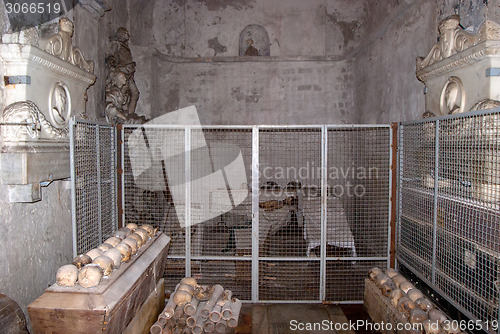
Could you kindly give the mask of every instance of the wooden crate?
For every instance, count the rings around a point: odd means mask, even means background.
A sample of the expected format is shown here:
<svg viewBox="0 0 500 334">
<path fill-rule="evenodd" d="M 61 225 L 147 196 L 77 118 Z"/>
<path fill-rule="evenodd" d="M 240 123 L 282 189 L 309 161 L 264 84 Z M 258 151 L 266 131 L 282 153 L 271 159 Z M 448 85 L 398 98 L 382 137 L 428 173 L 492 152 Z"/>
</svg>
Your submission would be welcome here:
<svg viewBox="0 0 500 334">
<path fill-rule="evenodd" d="M 145 301 L 140 309 L 131 321 L 123 332 L 123 334 L 149 334 L 151 326 L 155 323 L 159 315 L 165 307 L 165 282 L 163 278 L 158 281 L 155 289 L 151 293 L 147 300 Z"/>
<path fill-rule="evenodd" d="M 389 323 L 393 326 L 384 326 L 383 330 L 381 330 L 382 334 L 421 334 L 420 332 L 413 330 L 407 330 L 410 326 L 407 319 L 392 305 L 389 298 L 385 297 L 375 283 L 368 279 L 365 279 L 364 305 L 373 323 L 383 324 Z M 402 330 L 397 330 L 397 324 L 402 324 Z"/>
<path fill-rule="evenodd" d="M 167 257 L 170 238 L 160 233 L 147 242 L 133 258 L 129 263 L 122 264 L 121 268 L 115 271 L 97 287 L 88 289 L 79 286 L 71 287 L 61 287 L 55 284 L 48 288 L 43 295 L 28 306 L 28 311 L 34 333 L 122 333 L 154 289 L 163 275 Z"/>
</svg>

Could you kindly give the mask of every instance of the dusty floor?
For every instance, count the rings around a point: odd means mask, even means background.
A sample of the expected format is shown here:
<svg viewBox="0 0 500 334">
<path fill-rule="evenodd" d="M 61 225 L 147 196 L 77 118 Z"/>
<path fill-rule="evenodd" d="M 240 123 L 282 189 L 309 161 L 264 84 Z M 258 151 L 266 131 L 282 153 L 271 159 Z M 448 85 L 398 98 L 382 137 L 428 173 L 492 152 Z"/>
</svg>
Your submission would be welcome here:
<svg viewBox="0 0 500 334">
<path fill-rule="evenodd" d="M 376 334 L 376 332 L 368 331 L 362 326 L 354 330 L 346 328 L 349 323 L 356 323 L 361 320 L 366 321 L 371 320 L 362 305 L 340 305 L 304 304 L 244 304 L 240 316 L 240 324 L 234 333 L 273 334 L 304 333 L 328 333 L 351 334 Z M 317 330 L 307 328 L 314 326 L 316 322 Z M 343 324 L 344 329 L 339 328 Z M 337 326 L 339 330 L 334 330 Z"/>
</svg>

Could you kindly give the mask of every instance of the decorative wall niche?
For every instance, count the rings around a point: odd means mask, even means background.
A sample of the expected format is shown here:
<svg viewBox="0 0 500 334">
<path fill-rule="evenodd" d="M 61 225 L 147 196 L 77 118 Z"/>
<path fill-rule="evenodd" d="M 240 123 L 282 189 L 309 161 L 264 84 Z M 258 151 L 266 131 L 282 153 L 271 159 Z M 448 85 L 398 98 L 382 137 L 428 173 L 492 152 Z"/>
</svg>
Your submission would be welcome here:
<svg viewBox="0 0 500 334">
<path fill-rule="evenodd" d="M 73 23 L 62 17 L 58 34 L 39 39 L 34 28 L 29 29 L 30 33 L 22 32 L 2 36 L 0 47 L 0 56 L 4 77 L 0 85 L 3 96 L 0 132 L 0 185 L 4 188 L 6 196 L 3 200 L 10 202 L 33 202 L 41 199 L 40 185 L 56 180 L 70 177 L 69 133 L 68 122 L 72 116 L 85 117 L 86 90 L 94 83 L 96 78 L 93 72 L 93 63 L 84 59 L 80 49 L 72 45 Z M 32 37 L 24 38 L 25 34 Z"/>
<path fill-rule="evenodd" d="M 270 43 L 268 34 L 266 29 L 260 25 L 254 24 L 248 25 L 241 31 L 239 41 L 239 56 L 270 56 Z"/>
</svg>

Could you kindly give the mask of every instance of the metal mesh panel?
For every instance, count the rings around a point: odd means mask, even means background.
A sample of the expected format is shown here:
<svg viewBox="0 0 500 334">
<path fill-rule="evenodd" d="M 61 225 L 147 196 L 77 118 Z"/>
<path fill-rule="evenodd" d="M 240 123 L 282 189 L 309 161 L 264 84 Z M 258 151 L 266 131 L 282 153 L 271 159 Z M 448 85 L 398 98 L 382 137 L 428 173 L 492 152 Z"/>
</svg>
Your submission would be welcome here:
<svg viewBox="0 0 500 334">
<path fill-rule="evenodd" d="M 251 260 L 213 260 L 193 260 L 191 266 L 191 275 L 196 278 L 199 284 L 213 286 L 211 285 L 219 284 L 232 291 L 233 295 L 241 300 L 251 300 Z"/>
<path fill-rule="evenodd" d="M 72 133 L 72 163 L 74 212 L 73 216 L 75 229 L 74 251 L 79 254 L 96 247 L 116 229 L 117 223 L 116 198 L 116 156 L 115 129 L 108 125 L 79 121 L 72 121 L 71 125 Z"/>
<path fill-rule="evenodd" d="M 266 258 L 280 258 L 303 257 L 315 255 L 314 250 L 321 244 L 321 191 L 322 135 L 321 128 L 298 129 L 292 128 L 262 128 L 259 133 L 259 168 L 260 172 L 259 189 L 259 254 L 261 259 L 259 265 L 259 299 L 264 300 L 319 300 L 320 261 L 261 261 Z"/>
<path fill-rule="evenodd" d="M 185 259 L 179 258 L 174 258 L 170 257 L 166 263 L 165 272 L 165 280 L 166 294 L 171 293 L 175 290 L 176 285 L 179 283 L 182 278 L 186 277 L 185 270 Z"/>
<path fill-rule="evenodd" d="M 100 189 L 101 199 L 100 203 L 101 207 L 101 220 L 104 224 L 101 223 L 101 233 L 104 240 L 108 238 L 117 227 L 117 213 L 116 176 L 116 136 L 115 129 L 105 126 L 99 126 L 99 163 Z"/>
<path fill-rule="evenodd" d="M 384 268 L 387 267 L 387 261 L 372 261 L 368 260 L 362 261 L 342 260 L 344 261 L 331 260 L 327 260 L 326 265 L 326 300 L 329 300 L 341 302 L 347 302 L 363 300 L 364 286 L 364 281 L 370 269 L 374 267 Z"/>
<path fill-rule="evenodd" d="M 259 214 L 259 252 L 261 257 L 300 257 L 307 256 L 313 247 L 320 243 L 321 235 L 321 163 L 322 141 L 321 128 L 309 129 L 261 129 L 259 135 L 259 157 L 260 181 L 259 204 L 261 208 Z"/>
<path fill-rule="evenodd" d="M 244 256 L 251 257 L 252 242 L 251 238 L 252 234 L 251 196 L 249 196 L 251 187 L 252 135 L 251 129 L 192 129 L 191 134 L 191 147 L 204 140 L 209 150 L 211 156 L 207 159 L 204 154 L 191 154 L 192 181 L 200 177 L 197 167 L 208 162 L 211 173 L 216 172 L 221 173 L 221 178 L 208 178 L 200 184 L 193 183 L 191 190 L 192 198 L 191 205 L 192 209 L 192 219 L 204 220 L 203 224 L 198 224 L 192 229 L 191 242 L 191 256 L 234 256 L 239 257 Z M 240 153 L 244 165 L 246 175 L 241 175 L 245 183 L 231 184 L 231 179 L 226 166 L 238 159 Z M 222 202 L 235 208 L 221 214 L 224 210 L 218 205 Z M 205 220 L 195 214 L 209 214 L 209 219 Z M 211 190 L 206 194 L 202 186 L 208 186 Z M 193 210 L 206 205 L 206 210 Z"/>
<path fill-rule="evenodd" d="M 436 261 L 436 286 L 476 317 L 487 321 L 498 320 L 498 293 L 500 254 L 500 214 L 498 210 L 498 204 L 500 200 L 500 170 L 498 145 L 500 141 L 500 127 L 499 114 L 441 120 L 439 130 L 439 173 L 442 184 L 438 185 Z"/>
<path fill-rule="evenodd" d="M 327 206 L 328 210 L 327 223 L 327 241 L 330 248 L 327 253 L 333 252 L 329 257 L 339 257 L 334 253 L 339 252 L 364 257 L 386 257 L 388 250 L 388 221 L 389 217 L 388 197 L 390 174 L 390 133 L 387 128 L 367 128 L 360 128 L 332 129 L 328 131 L 328 166 L 327 173 L 328 191 Z"/>
<path fill-rule="evenodd" d="M 271 127 L 217 126 L 202 129 L 193 127 L 134 126 L 126 125 L 124 129 L 124 200 L 125 222 L 150 223 L 172 237 L 166 276 L 174 278 L 190 275 L 195 277 L 203 284 L 221 284 L 243 300 L 262 301 L 323 301 L 325 293 L 326 259 L 357 258 L 358 262 L 380 260 L 387 264 L 390 132 L 388 127 L 332 128 L 332 139 L 326 143 L 326 126 Z M 347 169 L 350 165 L 365 168 L 370 175 L 360 176 L 357 185 L 362 185 L 364 198 L 353 204 L 351 199 L 333 194 L 333 183 L 326 188 L 325 174 L 327 157 L 332 167 Z M 352 230 L 357 227 L 365 246 L 362 258 L 357 254 Z M 233 161 L 240 161 L 245 168 L 245 175 L 234 175 Z M 257 172 L 251 168 L 258 165 L 260 178 L 257 182 L 251 178 Z M 348 285 L 350 273 L 343 271 L 344 280 L 338 281 Z M 371 235 L 370 247 L 366 246 L 367 234 Z M 361 280 L 358 288 L 361 292 L 363 287 Z M 346 214 L 346 206 L 350 208 L 350 214 Z M 191 203 L 186 209 L 186 200 Z"/>
<path fill-rule="evenodd" d="M 146 128 L 138 127 L 124 127 L 123 167 L 124 217 L 124 223 L 149 224 L 159 229 L 171 238 L 169 254 L 176 256 L 185 255 L 185 229 L 180 226 L 177 215 L 180 214 L 184 215 L 184 212 L 177 212 L 172 201 L 170 190 L 167 186 L 168 180 L 164 157 L 176 157 L 168 160 L 171 174 L 181 173 L 185 170 L 184 157 L 185 129 Z"/>
<path fill-rule="evenodd" d="M 352 127 L 354 128 L 332 128 L 328 130 L 327 182 L 328 186 L 326 232 L 326 300 L 339 301 L 348 301 L 361 300 L 365 274 L 373 264 L 373 258 L 386 258 L 388 251 L 388 239 L 390 160 L 390 132 L 388 128 Z M 356 262 L 346 261 L 330 261 L 341 257 L 361 257 Z M 379 261 L 375 263 L 381 267 L 387 267 L 387 261 Z"/>
<path fill-rule="evenodd" d="M 266 260 L 259 263 L 259 299 L 263 301 L 282 300 L 313 301 L 319 301 L 320 281 L 320 261 L 270 261 Z"/>
<path fill-rule="evenodd" d="M 398 256 L 403 263 L 418 274 L 424 273 L 424 280 L 463 313 L 471 318 L 490 322 L 499 320 L 500 221 L 499 204 L 500 200 L 499 155 L 498 146 L 500 142 L 500 113 L 496 112 L 478 112 L 466 115 L 443 117 L 436 121 L 402 124 L 401 136 L 403 140 L 400 147 L 400 211 Z M 424 151 L 425 161 L 419 160 L 412 145 L 420 138 L 420 151 Z M 436 181 L 433 172 L 426 172 L 436 162 L 432 156 L 438 156 Z M 421 169 L 425 172 L 409 174 L 408 170 L 415 171 Z M 418 133 L 408 133 L 416 128 L 421 129 Z M 438 137 L 434 136 L 437 128 Z"/>
<path fill-rule="evenodd" d="M 434 202 L 433 198 L 434 190 L 435 158 L 435 145 L 433 139 L 435 135 L 435 123 L 430 122 L 403 126 L 400 133 L 400 147 L 399 151 L 400 157 L 399 176 L 400 192 L 400 207 L 398 257 L 403 261 L 429 280 L 431 279 L 432 262 Z"/>
</svg>

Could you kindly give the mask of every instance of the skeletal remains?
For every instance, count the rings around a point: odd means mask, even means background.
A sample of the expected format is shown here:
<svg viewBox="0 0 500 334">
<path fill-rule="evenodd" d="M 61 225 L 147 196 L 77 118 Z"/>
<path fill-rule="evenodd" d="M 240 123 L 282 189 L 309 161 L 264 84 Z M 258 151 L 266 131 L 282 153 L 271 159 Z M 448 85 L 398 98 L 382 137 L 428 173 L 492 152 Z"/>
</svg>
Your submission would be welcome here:
<svg viewBox="0 0 500 334">
<path fill-rule="evenodd" d="M 139 226 L 135 224 L 131 223 L 126 226 L 116 231 L 100 245 L 84 254 L 80 254 L 73 259 L 72 264 L 65 265 L 59 268 L 56 274 L 56 281 L 57 285 L 67 287 L 73 287 L 77 282 L 81 287 L 88 288 L 95 287 L 102 281 L 103 277 L 109 276 L 115 270 L 120 268 L 121 263 L 129 261 L 132 255 L 136 254 L 139 249 L 148 242 L 148 240 L 156 234 L 157 229 L 147 224 Z"/>
<path fill-rule="evenodd" d="M 375 267 L 369 270 L 369 279 L 374 282 L 381 291 L 383 295 L 389 299 L 393 307 L 405 318 L 412 324 L 418 323 L 422 323 L 425 334 L 437 334 L 441 333 L 454 334 L 453 329 L 444 328 L 443 324 L 449 319 L 442 311 L 438 310 L 434 304 L 419 290 L 403 276 L 393 269 L 389 268 L 384 272 L 379 268 Z"/>
<path fill-rule="evenodd" d="M 201 333 L 205 332 L 216 333 L 225 333 L 227 328 L 233 328 L 237 327 L 242 303 L 239 299 L 233 298 L 231 290 L 226 290 L 220 285 L 215 285 L 211 287 L 199 285 L 194 278 L 186 277 L 177 285 L 169 300 L 157 320 L 150 329 L 150 333 L 155 334 L 175 332 L 173 333 Z"/>
</svg>

